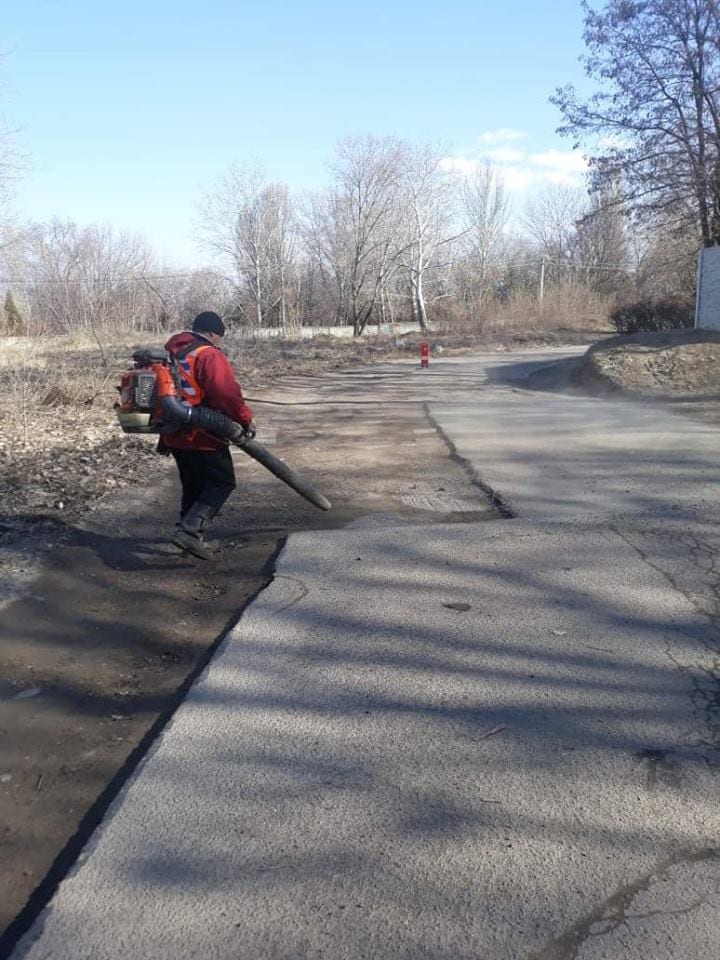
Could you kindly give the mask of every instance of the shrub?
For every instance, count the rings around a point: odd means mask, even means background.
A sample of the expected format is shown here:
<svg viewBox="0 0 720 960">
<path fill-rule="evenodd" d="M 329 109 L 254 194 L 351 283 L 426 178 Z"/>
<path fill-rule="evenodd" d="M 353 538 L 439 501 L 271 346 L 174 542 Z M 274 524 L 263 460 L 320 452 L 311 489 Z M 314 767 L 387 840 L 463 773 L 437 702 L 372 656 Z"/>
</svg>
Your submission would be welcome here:
<svg viewBox="0 0 720 960">
<path fill-rule="evenodd" d="M 645 300 L 620 307 L 611 314 L 611 322 L 619 334 L 630 334 L 638 332 L 671 330 L 692 327 L 694 323 L 694 315 L 692 307 L 687 304 L 674 301 L 665 300 L 659 301 Z"/>
<path fill-rule="evenodd" d="M 6 294 L 4 305 L 5 323 L 7 335 L 14 336 L 21 336 L 27 333 L 25 321 L 13 297 L 12 293 L 8 290 Z"/>
</svg>

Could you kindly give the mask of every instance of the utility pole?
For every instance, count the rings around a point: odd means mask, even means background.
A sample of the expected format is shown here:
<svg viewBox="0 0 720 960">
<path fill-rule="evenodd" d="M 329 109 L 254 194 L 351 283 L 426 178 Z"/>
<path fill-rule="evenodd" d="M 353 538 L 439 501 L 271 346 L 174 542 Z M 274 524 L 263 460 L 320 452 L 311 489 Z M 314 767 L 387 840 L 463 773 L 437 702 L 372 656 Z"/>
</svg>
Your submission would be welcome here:
<svg viewBox="0 0 720 960">
<path fill-rule="evenodd" d="M 539 302 L 542 303 L 544 299 L 545 275 L 545 258 L 543 257 L 541 264 L 539 282 Z"/>
</svg>

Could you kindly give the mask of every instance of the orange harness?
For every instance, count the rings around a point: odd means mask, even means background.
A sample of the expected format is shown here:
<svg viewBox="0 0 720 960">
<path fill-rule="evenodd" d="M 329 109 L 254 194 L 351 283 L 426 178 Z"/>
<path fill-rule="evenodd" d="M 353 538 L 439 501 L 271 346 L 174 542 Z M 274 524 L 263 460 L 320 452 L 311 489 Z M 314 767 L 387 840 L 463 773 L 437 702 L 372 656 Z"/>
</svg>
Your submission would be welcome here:
<svg viewBox="0 0 720 960">
<path fill-rule="evenodd" d="M 176 368 L 178 376 L 178 388 L 181 400 L 192 406 L 197 406 L 201 404 L 205 396 L 205 392 L 198 382 L 196 374 L 196 361 L 201 352 L 210 348 L 210 344 L 200 344 L 192 347 L 187 353 L 181 353 L 174 358 Z M 194 441 L 201 431 L 197 429 L 185 431 L 186 438 L 190 442 Z"/>
</svg>

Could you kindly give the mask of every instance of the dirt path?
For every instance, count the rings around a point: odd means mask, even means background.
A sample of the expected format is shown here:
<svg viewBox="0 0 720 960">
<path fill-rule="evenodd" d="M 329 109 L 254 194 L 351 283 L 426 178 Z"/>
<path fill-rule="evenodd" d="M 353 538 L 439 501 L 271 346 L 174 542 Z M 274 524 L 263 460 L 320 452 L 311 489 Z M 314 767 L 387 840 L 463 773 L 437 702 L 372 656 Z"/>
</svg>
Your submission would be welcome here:
<svg viewBox="0 0 720 960">
<path fill-rule="evenodd" d="M 70 865 L 108 805 L 230 625 L 271 576 L 273 558 L 289 531 L 357 524 L 383 524 L 389 516 L 406 523 L 490 518 L 496 515 L 463 467 L 456 463 L 424 413 L 422 388 L 400 396 L 393 371 L 297 380 L 272 396 L 288 406 L 257 406 L 260 438 L 315 482 L 335 503 L 331 514 L 321 514 L 237 451 L 239 488 L 215 525 L 224 547 L 216 563 L 206 564 L 181 556 L 167 543 L 175 518 L 178 493 L 172 464 L 151 473 L 152 482 L 106 496 L 82 522 L 71 526 L 20 517 L 4 544 L 6 571 L 16 570 L 14 585 L 26 594 L 0 609 L 0 676 L 0 929 L 9 927 L 0 942 L 2 956 Z M 24 581 L 33 554 L 45 551 L 37 580 Z"/>
</svg>

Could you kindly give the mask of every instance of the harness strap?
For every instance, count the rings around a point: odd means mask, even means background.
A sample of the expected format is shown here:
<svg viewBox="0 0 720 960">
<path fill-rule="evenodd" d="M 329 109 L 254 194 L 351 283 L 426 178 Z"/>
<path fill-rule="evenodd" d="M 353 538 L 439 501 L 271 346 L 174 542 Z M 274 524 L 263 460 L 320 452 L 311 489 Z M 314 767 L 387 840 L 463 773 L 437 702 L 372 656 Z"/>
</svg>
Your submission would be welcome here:
<svg viewBox="0 0 720 960">
<path fill-rule="evenodd" d="M 208 342 L 201 340 L 195 340 L 176 352 L 172 352 L 171 355 L 174 360 L 179 360 L 184 359 L 192 352 L 199 347 L 214 346 Z"/>
<path fill-rule="evenodd" d="M 195 352 L 199 353 L 206 348 L 213 348 L 214 345 L 202 339 L 197 339 L 175 352 L 170 352 L 171 362 L 171 368 L 179 393 L 183 399 L 190 403 L 197 403 L 199 386 L 194 376 L 194 364 L 191 368 L 191 363 L 187 358 Z M 200 428 L 185 427 L 182 431 L 187 440 L 191 442 L 200 434 L 208 434 Z M 198 385 L 197 391 L 193 383 Z"/>
<path fill-rule="evenodd" d="M 197 351 L 198 353 L 207 347 L 212 347 L 212 345 L 201 340 L 197 340 L 187 345 L 176 352 L 171 353 L 173 370 L 177 385 L 182 393 L 189 397 L 194 397 L 197 393 L 189 378 L 192 376 L 190 364 L 187 358 L 191 354 Z"/>
</svg>

